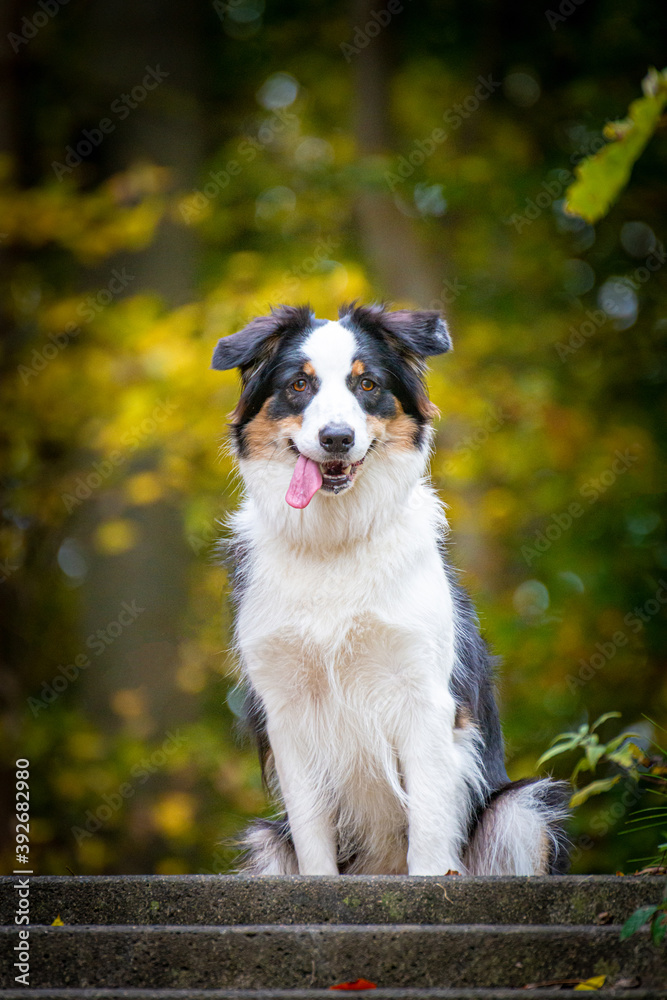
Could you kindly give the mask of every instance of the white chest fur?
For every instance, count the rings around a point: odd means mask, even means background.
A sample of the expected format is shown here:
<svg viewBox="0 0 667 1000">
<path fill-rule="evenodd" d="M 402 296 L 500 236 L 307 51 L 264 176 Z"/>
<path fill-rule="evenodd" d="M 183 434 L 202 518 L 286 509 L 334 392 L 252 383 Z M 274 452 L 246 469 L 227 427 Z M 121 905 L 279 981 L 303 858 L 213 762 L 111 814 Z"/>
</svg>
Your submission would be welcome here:
<svg viewBox="0 0 667 1000">
<path fill-rule="evenodd" d="M 452 811 L 451 798 L 460 799 L 460 754 L 474 752 L 469 740 L 464 746 L 454 735 L 455 704 L 448 685 L 454 662 L 454 631 L 451 593 L 437 547 L 437 527 L 443 519 L 436 499 L 428 488 L 421 485 L 414 500 L 395 508 L 371 533 L 345 542 L 321 536 L 318 545 L 264 523 L 250 500 L 235 518 L 236 534 L 252 548 L 238 614 L 237 641 L 244 671 L 263 702 L 281 790 L 286 803 L 296 841 L 302 813 L 306 827 L 334 828 L 338 854 L 363 850 L 365 869 L 408 871 L 407 834 L 412 793 L 424 796 L 418 786 L 429 769 L 440 772 L 429 794 L 438 800 L 433 812 L 451 826 L 451 835 L 441 839 L 447 859 L 419 859 L 420 870 L 458 864 L 456 843 L 465 824 L 466 806 L 460 801 Z M 324 848 L 307 866 L 301 849 L 300 869 L 332 873 Z M 317 528 L 318 510 L 290 514 L 314 516 L 307 532 Z M 411 766 L 420 759 L 420 776 L 411 782 Z M 323 505 L 336 499 L 321 498 Z"/>
<path fill-rule="evenodd" d="M 237 533 L 249 543 L 251 555 L 239 614 L 237 636 L 246 666 L 254 680 L 274 673 L 288 689 L 297 663 L 325 666 L 331 684 L 357 688 L 362 668 L 373 665 L 378 679 L 397 676 L 406 682 L 416 673 L 447 683 L 452 666 L 453 646 L 452 600 L 448 582 L 438 551 L 432 519 L 439 516 L 438 504 L 424 486 L 422 504 L 405 505 L 378 530 L 340 544 L 326 545 L 326 537 L 312 545 L 275 531 L 273 525 L 259 526 L 251 503 L 237 516 Z M 336 503 L 336 499 L 322 498 L 322 504 Z M 281 650 L 297 660 L 284 660 Z M 307 512 L 289 512 L 297 518 Z"/>
</svg>

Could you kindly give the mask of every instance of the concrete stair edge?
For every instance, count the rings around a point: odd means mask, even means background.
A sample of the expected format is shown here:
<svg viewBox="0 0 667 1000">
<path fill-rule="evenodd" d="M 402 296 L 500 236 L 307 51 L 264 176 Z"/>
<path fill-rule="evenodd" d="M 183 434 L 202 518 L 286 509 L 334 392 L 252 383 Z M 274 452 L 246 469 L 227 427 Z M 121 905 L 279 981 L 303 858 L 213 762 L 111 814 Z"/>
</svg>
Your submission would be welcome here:
<svg viewBox="0 0 667 1000">
<path fill-rule="evenodd" d="M 322 1000 L 330 985 L 363 977 L 379 984 L 366 1000 L 502 1000 L 520 995 L 563 996 L 562 990 L 525 990 L 525 984 L 605 974 L 608 980 L 599 997 L 667 998 L 667 949 L 653 946 L 646 928 L 622 943 L 619 937 L 622 924 L 637 907 L 660 901 L 664 888 L 664 877 L 568 876 L 549 878 L 392 877 L 108 876 L 29 876 L 31 986 L 15 984 L 12 966 L 18 928 L 13 922 L 17 904 L 16 875 L 0 879 L 0 954 L 11 957 L 0 964 L 0 1000 L 45 1000 Z M 632 990 L 609 989 L 618 981 L 638 981 Z M 58 915 L 64 925 L 51 926 Z"/>
<path fill-rule="evenodd" d="M 663 879 L 649 877 L 565 876 L 552 878 L 408 877 L 395 876 L 287 877 L 222 876 L 101 876 L 83 877 L 33 876 L 29 879 L 31 916 L 35 923 L 50 923 L 59 915 L 66 924 L 174 924 L 203 923 L 226 925 L 256 923 L 290 923 L 296 913 L 304 923 L 422 923 L 427 924 L 488 923 L 581 924 L 595 921 L 602 912 L 607 922 L 621 923 L 639 906 L 659 901 Z M 0 924 L 13 924 L 15 901 L 11 877 L 0 878 Z"/>
<path fill-rule="evenodd" d="M 259 990 L 201 989 L 172 990 L 168 989 L 34 989 L 26 988 L 19 990 L 0 990 L 0 1000 L 331 1000 L 332 992 L 328 989 Z M 378 989 L 362 991 L 345 991 L 344 996 L 350 1000 L 514 1000 L 533 996 L 540 1000 L 562 1000 L 568 993 L 559 988 L 545 988 L 527 991 L 523 987 L 515 989 L 474 987 L 461 989 L 417 988 Z M 667 989 L 634 987 L 620 990 L 613 988 L 595 991 L 595 996 L 601 1000 L 665 1000 Z"/>
<path fill-rule="evenodd" d="M 621 943 L 618 926 L 510 926 L 328 925 L 262 926 L 251 925 L 239 927 L 144 926 L 140 927 L 32 927 L 30 935 L 30 952 L 42 971 L 33 971 L 32 985 L 64 989 L 73 982 L 86 988 L 157 988 L 288 989 L 309 986 L 319 988 L 364 977 L 383 987 L 495 988 L 498 983 L 515 989 L 529 983 L 605 974 L 614 980 L 639 976 L 643 986 L 664 986 L 667 981 L 666 954 L 651 943 L 646 930 Z M 8 927 L 0 931 L 0 945 L 5 953 L 16 937 Z M 7 977 L 1 985 L 12 988 Z"/>
</svg>

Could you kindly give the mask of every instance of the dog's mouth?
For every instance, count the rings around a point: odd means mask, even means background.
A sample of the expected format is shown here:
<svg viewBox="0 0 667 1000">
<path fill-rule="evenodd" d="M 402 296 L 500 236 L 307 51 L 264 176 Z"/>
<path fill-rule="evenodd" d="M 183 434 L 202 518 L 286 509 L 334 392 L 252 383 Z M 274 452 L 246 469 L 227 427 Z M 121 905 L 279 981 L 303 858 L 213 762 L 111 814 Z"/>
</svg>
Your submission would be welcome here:
<svg viewBox="0 0 667 1000">
<path fill-rule="evenodd" d="M 297 452 L 298 458 L 285 499 L 290 506 L 299 509 L 305 508 L 319 489 L 336 494 L 341 493 L 352 485 L 358 469 L 363 463 L 365 457 L 354 463 L 349 463 L 344 460 L 331 460 L 319 463 L 298 452 L 294 444 L 290 442 L 292 449 Z"/>
<path fill-rule="evenodd" d="M 363 464 L 364 458 L 354 463 L 345 463 L 344 460 L 338 461 L 329 461 L 324 463 L 320 463 L 320 468 L 322 476 L 322 489 L 326 490 L 330 492 L 338 493 L 347 488 L 351 485 L 359 467 Z"/>
</svg>

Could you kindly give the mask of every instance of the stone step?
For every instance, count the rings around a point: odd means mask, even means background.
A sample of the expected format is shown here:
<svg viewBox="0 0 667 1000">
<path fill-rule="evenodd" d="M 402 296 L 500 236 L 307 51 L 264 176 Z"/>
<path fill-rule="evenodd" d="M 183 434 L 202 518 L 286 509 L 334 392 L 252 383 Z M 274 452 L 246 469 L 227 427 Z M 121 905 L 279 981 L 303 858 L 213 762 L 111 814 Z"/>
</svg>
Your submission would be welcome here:
<svg viewBox="0 0 667 1000">
<path fill-rule="evenodd" d="M 305 989 L 283 990 L 194 990 L 128 989 L 59 989 L 35 990 L 29 989 L 0 991 L 1 1000 L 331 1000 L 333 994 L 327 990 Z M 538 1000 L 563 1000 L 569 993 L 555 987 L 527 992 L 523 989 L 464 988 L 460 989 L 414 988 L 378 989 L 363 992 L 349 991 L 343 995 L 350 1000 L 521 1000 L 533 996 Z M 594 993 L 597 1000 L 664 1000 L 667 991 L 660 988 L 634 988 L 628 989 L 602 989 Z"/>
<path fill-rule="evenodd" d="M 621 943 L 618 926 L 414 925 L 274 925 L 202 926 L 30 926 L 30 988 L 93 987 L 159 989 L 271 989 L 320 988 L 363 977 L 383 988 L 519 988 L 532 983 L 605 974 L 613 981 L 638 977 L 643 988 L 667 987 L 667 965 L 664 949 L 654 947 L 645 931 Z M 13 964 L 17 930 L 7 927 L 0 928 L 0 987 L 15 988 Z"/>
<path fill-rule="evenodd" d="M 119 924 L 226 925 L 312 923 L 345 924 L 569 924 L 622 923 L 638 907 L 659 901 L 663 881 L 652 877 L 564 876 L 556 878 L 414 877 L 377 876 L 303 877 L 183 876 L 98 876 L 90 877 L 30 877 L 30 921 L 50 925 L 59 914 L 65 924 Z M 15 877 L 0 878 L 0 924 L 13 924 L 16 905 Z"/>
</svg>

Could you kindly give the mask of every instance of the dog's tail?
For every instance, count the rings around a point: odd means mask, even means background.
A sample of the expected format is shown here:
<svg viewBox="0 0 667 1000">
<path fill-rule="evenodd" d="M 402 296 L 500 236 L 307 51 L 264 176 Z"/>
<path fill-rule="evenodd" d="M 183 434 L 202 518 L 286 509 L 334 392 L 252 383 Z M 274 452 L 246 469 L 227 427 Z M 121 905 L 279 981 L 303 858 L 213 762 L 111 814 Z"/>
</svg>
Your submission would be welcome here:
<svg viewBox="0 0 667 1000">
<path fill-rule="evenodd" d="M 246 830 L 240 846 L 244 849 L 239 868 L 240 874 L 261 875 L 293 875 L 299 873 L 297 860 L 287 818 L 277 820 L 257 819 Z"/>
<path fill-rule="evenodd" d="M 517 781 L 503 786 L 495 792 L 479 819 L 472 836 L 465 857 L 466 869 L 470 875 L 550 875 L 566 873 L 568 866 L 568 844 L 563 825 L 568 816 L 567 803 L 570 791 L 568 783 L 546 779 Z"/>
</svg>

